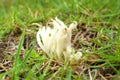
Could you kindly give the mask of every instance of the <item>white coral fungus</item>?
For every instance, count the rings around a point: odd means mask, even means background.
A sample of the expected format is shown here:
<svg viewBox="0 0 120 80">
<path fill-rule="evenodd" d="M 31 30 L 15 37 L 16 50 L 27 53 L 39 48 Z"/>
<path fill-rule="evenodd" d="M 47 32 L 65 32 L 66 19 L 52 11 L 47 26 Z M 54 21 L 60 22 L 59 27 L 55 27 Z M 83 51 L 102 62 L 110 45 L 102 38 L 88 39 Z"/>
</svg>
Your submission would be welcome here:
<svg viewBox="0 0 120 80">
<path fill-rule="evenodd" d="M 45 27 L 44 25 L 42 28 L 41 27 L 37 33 L 37 41 L 39 45 L 47 55 L 48 56 L 51 58 L 53 57 L 55 59 L 59 61 L 71 61 L 69 62 L 74 63 L 74 61 L 79 61 L 82 55 L 82 53 L 80 52 L 75 53 L 71 50 L 73 50 L 71 46 L 71 41 L 72 31 L 75 27 L 76 29 L 77 23 L 78 22 L 75 22 L 69 25 L 71 26 L 68 27 L 60 20 L 56 17 L 54 21 L 53 19 L 52 22 L 53 28 L 52 28 L 48 26 Z"/>
</svg>

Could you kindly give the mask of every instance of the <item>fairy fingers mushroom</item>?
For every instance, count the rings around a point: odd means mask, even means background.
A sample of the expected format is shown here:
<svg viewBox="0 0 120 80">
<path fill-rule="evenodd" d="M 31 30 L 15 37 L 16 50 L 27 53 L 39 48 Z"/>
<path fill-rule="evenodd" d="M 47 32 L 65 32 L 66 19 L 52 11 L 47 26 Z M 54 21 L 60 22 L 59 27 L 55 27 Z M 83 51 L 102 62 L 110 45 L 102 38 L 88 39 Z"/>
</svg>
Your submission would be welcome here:
<svg viewBox="0 0 120 80">
<path fill-rule="evenodd" d="M 53 19 L 52 22 L 53 28 L 49 27 L 50 26 L 46 27 L 41 27 L 37 33 L 37 41 L 42 50 L 50 57 L 55 57 L 53 58 L 59 61 L 71 61 L 69 62 L 73 61 L 71 62 L 75 61 L 73 59 L 75 58 L 75 60 L 79 60 L 81 58 L 82 54 L 82 53 L 77 54 L 79 53 L 74 54 L 71 50 L 72 49 L 71 42 L 72 30 L 76 28 L 77 24 L 77 22 L 75 22 L 69 25 L 71 26 L 68 27 L 60 20 L 56 17 L 54 21 Z M 74 58 L 73 57 L 74 55 Z"/>
</svg>

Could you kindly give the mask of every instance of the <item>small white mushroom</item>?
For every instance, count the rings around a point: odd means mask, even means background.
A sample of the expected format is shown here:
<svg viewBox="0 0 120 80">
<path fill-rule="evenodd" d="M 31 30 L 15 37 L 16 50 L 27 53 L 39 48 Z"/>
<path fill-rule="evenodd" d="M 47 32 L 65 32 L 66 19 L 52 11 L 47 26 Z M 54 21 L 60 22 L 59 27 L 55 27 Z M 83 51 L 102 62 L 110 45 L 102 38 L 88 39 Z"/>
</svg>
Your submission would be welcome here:
<svg viewBox="0 0 120 80">
<path fill-rule="evenodd" d="M 77 54 L 79 53 L 74 54 L 72 51 L 71 41 L 72 31 L 72 30 L 76 28 L 77 24 L 77 22 L 75 22 L 69 25 L 71 26 L 68 27 L 60 20 L 56 17 L 54 21 L 53 19 L 52 22 L 53 28 L 47 27 L 41 27 L 37 33 L 36 38 L 37 36 L 37 41 L 42 50 L 50 57 L 55 57 L 53 58 L 59 61 L 68 61 L 73 62 L 75 59 L 76 61 L 80 59 L 82 55 L 82 53 Z"/>
</svg>

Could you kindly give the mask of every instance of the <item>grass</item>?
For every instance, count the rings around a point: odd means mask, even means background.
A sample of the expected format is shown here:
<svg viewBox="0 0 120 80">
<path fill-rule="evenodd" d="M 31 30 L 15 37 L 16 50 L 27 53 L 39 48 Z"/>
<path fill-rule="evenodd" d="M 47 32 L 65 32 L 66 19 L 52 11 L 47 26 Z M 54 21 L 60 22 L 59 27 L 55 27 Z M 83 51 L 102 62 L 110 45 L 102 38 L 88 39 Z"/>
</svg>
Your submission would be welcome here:
<svg viewBox="0 0 120 80">
<path fill-rule="evenodd" d="M 22 37 L 18 36 L 12 36 L 17 42 L 17 37 L 19 42 L 18 47 L 15 52 L 9 52 L 13 55 L 9 55 L 9 57 L 12 56 L 14 60 L 13 61 L 13 65 L 11 68 L 4 72 L 0 72 L 0 77 L 1 79 L 5 78 L 9 78 L 13 80 L 17 80 L 21 79 L 28 80 L 48 80 L 46 79 L 55 80 L 69 80 L 73 79 L 78 80 L 88 80 L 91 78 L 94 80 L 94 78 L 96 79 L 100 78 L 101 80 L 106 79 L 110 79 L 117 80 L 120 74 L 120 64 L 119 66 L 120 60 L 120 27 L 120 22 L 119 24 L 120 18 L 120 0 L 96 0 L 51 0 L 45 0 L 47 1 L 41 0 L 22 0 L 24 1 L 18 0 L 1 0 L 0 3 L 0 38 L 1 44 L 5 40 L 9 41 L 9 38 L 6 37 L 10 36 L 11 37 L 10 33 L 16 31 L 16 27 L 20 28 L 22 31 L 22 36 L 19 32 L 14 34 L 16 35 L 20 34 L 21 36 Z M 69 65 L 61 65 L 48 58 L 43 54 L 46 54 L 42 51 L 39 51 L 41 52 L 36 51 L 36 45 L 38 44 L 35 44 L 36 40 L 35 36 L 37 31 L 38 31 L 38 27 L 30 25 L 33 23 L 38 23 L 44 25 L 51 19 L 56 17 L 57 16 L 67 24 L 71 23 L 72 21 L 76 21 L 84 28 L 92 32 L 96 32 L 97 36 L 94 38 L 92 38 L 91 43 L 93 43 L 96 45 L 90 45 L 89 41 L 84 40 L 83 41 L 81 37 L 78 37 L 78 45 L 77 49 L 82 49 L 83 57 L 79 65 L 77 73 L 75 73 L 73 69 L 74 68 Z M 27 48 L 26 47 L 23 53 L 22 50 L 24 43 Z M 2 64 L 6 59 L 9 61 L 8 57 L 3 59 Z M 22 59 L 20 58 L 21 54 L 23 54 L 23 58 Z M 29 46 L 32 42 L 34 46 Z M 31 38 L 30 39 L 25 37 L 27 36 Z M 75 33 L 78 34 L 79 30 Z M 3 54 L 9 54 L 4 52 Z M 17 53 L 14 56 L 13 53 Z M 86 38 L 86 36 L 83 37 Z M 85 32 L 84 30 L 83 33 Z"/>
</svg>

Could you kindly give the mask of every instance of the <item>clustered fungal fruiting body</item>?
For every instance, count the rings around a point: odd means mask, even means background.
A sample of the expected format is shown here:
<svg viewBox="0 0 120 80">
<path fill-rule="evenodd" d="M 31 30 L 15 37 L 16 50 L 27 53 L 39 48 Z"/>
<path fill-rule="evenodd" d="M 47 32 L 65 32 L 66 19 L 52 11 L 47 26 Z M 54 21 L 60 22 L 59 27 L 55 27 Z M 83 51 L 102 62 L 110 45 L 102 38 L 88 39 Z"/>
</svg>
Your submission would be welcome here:
<svg viewBox="0 0 120 80">
<path fill-rule="evenodd" d="M 56 17 L 54 21 L 53 19 L 52 22 L 53 28 L 49 27 L 50 26 L 44 27 L 44 26 L 40 28 L 38 32 L 37 33 L 37 41 L 39 45 L 42 49 L 47 55 L 48 57 L 53 58 L 56 60 L 61 61 L 61 62 L 66 61 L 72 63 L 79 61 L 82 55 L 82 53 L 80 52 L 75 53 L 74 54 L 73 49 L 71 45 L 71 42 L 72 30 L 76 28 L 77 24 L 77 22 L 75 22 L 69 25 L 71 26 L 68 27 L 60 20 Z"/>
</svg>

